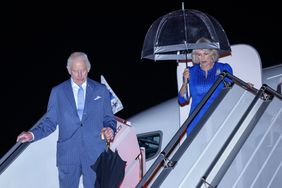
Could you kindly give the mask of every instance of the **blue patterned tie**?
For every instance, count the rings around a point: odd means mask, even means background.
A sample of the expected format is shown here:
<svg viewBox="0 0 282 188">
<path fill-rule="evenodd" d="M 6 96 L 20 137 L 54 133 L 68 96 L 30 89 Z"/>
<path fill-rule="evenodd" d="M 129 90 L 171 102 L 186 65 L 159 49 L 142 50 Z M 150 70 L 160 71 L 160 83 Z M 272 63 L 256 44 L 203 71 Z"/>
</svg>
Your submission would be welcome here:
<svg viewBox="0 0 282 188">
<path fill-rule="evenodd" d="M 82 87 L 83 86 L 79 86 L 79 88 L 77 96 L 77 109 L 80 120 L 82 119 L 82 116 L 84 108 L 84 91 Z"/>
</svg>

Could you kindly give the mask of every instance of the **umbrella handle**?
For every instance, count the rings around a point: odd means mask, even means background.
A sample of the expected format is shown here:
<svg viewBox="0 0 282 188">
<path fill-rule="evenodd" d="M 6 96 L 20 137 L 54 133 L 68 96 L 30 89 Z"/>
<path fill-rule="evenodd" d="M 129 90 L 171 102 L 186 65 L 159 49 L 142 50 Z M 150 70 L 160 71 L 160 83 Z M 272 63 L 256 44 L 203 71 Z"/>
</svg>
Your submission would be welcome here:
<svg viewBox="0 0 282 188">
<path fill-rule="evenodd" d="M 105 135 L 105 130 L 107 129 L 103 128 L 101 132 L 101 138 L 102 140 L 106 139 L 106 143 L 109 148 L 110 145 L 110 141 L 112 140 L 108 139 L 107 138 Z"/>
</svg>

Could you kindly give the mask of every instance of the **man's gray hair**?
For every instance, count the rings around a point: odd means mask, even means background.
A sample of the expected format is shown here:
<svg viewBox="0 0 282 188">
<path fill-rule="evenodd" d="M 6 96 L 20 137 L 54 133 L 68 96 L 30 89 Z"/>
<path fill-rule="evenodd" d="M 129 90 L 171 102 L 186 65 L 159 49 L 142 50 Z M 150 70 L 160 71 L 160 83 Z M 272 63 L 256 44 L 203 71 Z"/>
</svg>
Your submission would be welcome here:
<svg viewBox="0 0 282 188">
<path fill-rule="evenodd" d="M 90 70 L 91 66 L 90 62 L 86 54 L 82 52 L 73 52 L 69 57 L 67 61 L 67 68 L 69 71 L 74 61 L 80 59 L 78 60 L 82 60 L 86 65 L 88 70 Z"/>
</svg>

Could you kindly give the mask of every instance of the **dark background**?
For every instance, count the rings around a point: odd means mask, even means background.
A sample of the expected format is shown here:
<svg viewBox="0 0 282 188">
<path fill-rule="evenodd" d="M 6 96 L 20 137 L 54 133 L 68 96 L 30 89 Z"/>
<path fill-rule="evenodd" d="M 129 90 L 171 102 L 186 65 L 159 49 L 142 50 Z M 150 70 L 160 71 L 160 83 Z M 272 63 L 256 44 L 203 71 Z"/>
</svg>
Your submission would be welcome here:
<svg viewBox="0 0 282 188">
<path fill-rule="evenodd" d="M 225 30 L 231 44 L 246 43 L 256 48 L 262 59 L 262 68 L 282 63 L 280 46 L 281 42 L 281 14 L 274 9 L 279 6 L 273 3 L 258 3 L 247 5 L 245 1 L 227 1 L 223 2 L 190 0 L 184 1 L 142 1 L 133 1 L 129 3 L 115 2 L 69 2 L 64 4 L 52 3 L 14 3 L 2 5 L 0 14 L 1 32 L 0 36 L 1 46 L 1 99 L 2 103 L 1 118 L 1 149 L 0 158 L 16 143 L 16 137 L 21 131 L 30 129 L 46 111 L 49 96 L 51 87 L 69 78 L 66 68 L 66 60 L 72 51 L 81 51 L 86 52 L 93 66 L 88 76 L 100 82 L 100 74 L 104 76 L 111 87 L 123 103 L 124 109 L 115 115 L 124 119 L 173 97 L 177 95 L 176 70 L 176 62 L 156 62 L 140 59 L 144 37 L 149 27 L 157 18 L 170 12 L 181 8 L 183 2 L 186 9 L 195 9 L 207 13 L 216 18 Z"/>
</svg>

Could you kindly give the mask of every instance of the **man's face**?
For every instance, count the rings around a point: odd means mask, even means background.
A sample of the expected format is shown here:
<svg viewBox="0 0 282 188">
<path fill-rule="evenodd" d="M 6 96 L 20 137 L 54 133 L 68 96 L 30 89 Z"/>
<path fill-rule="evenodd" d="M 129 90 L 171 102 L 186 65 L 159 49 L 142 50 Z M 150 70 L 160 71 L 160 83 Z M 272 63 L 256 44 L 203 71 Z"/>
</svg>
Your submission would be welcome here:
<svg viewBox="0 0 282 188">
<path fill-rule="evenodd" d="M 89 70 L 88 70 L 85 62 L 81 59 L 77 59 L 73 61 L 72 65 L 68 71 L 71 76 L 73 80 L 76 84 L 80 85 L 85 82 L 85 81 L 87 78 Z"/>
</svg>

